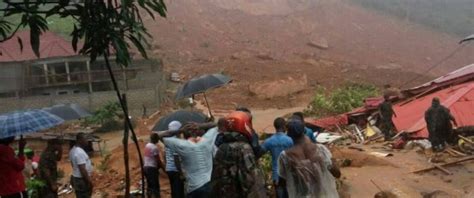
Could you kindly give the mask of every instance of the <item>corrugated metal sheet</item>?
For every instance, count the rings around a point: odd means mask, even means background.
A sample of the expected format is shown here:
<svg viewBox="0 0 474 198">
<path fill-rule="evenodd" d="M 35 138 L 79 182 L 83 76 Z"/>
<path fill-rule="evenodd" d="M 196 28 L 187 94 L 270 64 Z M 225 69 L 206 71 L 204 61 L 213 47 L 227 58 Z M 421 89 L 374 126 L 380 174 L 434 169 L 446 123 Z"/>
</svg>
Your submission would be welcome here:
<svg viewBox="0 0 474 198">
<path fill-rule="evenodd" d="M 474 79 L 474 64 L 473 64 L 466 66 L 447 74 L 440 77 L 436 79 L 416 87 L 411 88 L 403 91 L 404 93 L 417 94 L 425 91 L 434 87 L 438 87 L 447 85 L 460 83 L 468 81 Z"/>
</svg>

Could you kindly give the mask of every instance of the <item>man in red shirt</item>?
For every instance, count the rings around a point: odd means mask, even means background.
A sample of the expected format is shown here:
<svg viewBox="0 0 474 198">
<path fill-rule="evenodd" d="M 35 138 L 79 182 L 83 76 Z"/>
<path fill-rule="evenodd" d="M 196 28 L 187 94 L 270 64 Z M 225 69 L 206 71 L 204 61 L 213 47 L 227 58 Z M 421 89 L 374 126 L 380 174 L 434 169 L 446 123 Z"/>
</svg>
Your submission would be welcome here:
<svg viewBox="0 0 474 198">
<path fill-rule="evenodd" d="M 19 150 L 17 158 L 13 149 L 9 146 L 14 140 L 15 137 L 10 137 L 8 138 L 0 139 L 0 185 L 0 197 L 5 198 L 20 198 L 27 197 L 25 190 L 25 181 L 22 172 L 25 166 L 24 150 L 26 143 L 26 141 L 22 139 L 19 142 Z"/>
</svg>

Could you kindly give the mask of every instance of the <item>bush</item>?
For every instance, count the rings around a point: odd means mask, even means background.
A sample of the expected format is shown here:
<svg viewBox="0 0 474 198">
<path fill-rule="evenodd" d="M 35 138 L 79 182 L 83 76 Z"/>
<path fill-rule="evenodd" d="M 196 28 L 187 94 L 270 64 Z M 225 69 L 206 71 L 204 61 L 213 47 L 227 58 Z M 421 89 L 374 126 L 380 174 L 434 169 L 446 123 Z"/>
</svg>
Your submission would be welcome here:
<svg viewBox="0 0 474 198">
<path fill-rule="evenodd" d="M 28 197 L 33 198 L 39 198 L 39 192 L 45 185 L 46 187 L 46 183 L 40 180 L 36 179 L 29 179 L 26 181 L 26 185 L 28 196 Z"/>
<path fill-rule="evenodd" d="M 269 197 L 273 197 L 274 192 L 273 188 L 272 173 L 272 167 L 271 163 L 272 163 L 271 155 L 269 153 L 266 153 L 259 159 L 259 163 L 262 170 L 264 174 L 266 186 L 267 186 L 267 194 L 271 196 Z"/>
<path fill-rule="evenodd" d="M 315 116 L 320 116 L 327 115 L 338 114 L 350 111 L 358 107 L 362 106 L 365 98 L 369 97 L 373 97 L 379 95 L 379 91 L 375 86 L 371 85 L 351 83 L 344 86 L 335 90 L 328 94 L 324 88 L 318 88 L 314 97 L 311 103 L 309 104 L 308 109 L 305 110 L 305 113 Z"/>
<path fill-rule="evenodd" d="M 120 107 L 119 103 L 115 102 L 108 102 L 107 104 L 96 111 L 93 116 L 91 116 L 85 119 L 85 123 L 88 124 L 100 124 L 102 125 L 107 122 L 115 120 L 119 115 Z"/>
</svg>

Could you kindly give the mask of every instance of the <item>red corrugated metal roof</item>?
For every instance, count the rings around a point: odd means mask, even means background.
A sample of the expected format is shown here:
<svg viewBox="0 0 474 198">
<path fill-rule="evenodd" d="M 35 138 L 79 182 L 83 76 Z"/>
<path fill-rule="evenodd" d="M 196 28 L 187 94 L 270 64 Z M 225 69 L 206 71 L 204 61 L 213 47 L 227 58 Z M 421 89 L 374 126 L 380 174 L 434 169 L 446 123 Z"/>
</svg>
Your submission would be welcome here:
<svg viewBox="0 0 474 198">
<path fill-rule="evenodd" d="M 447 74 L 440 77 L 436 79 L 416 87 L 411 88 L 403 91 L 404 93 L 408 93 L 417 94 L 425 91 L 434 87 L 439 87 L 441 86 L 453 84 L 465 82 L 474 79 L 474 64 L 473 64 L 466 66 Z"/>
<path fill-rule="evenodd" d="M 339 115 L 311 120 L 309 119 L 305 119 L 311 121 L 307 122 L 309 123 L 316 126 L 321 127 L 326 129 L 335 127 L 336 125 L 340 126 L 347 125 L 348 123 L 348 119 L 346 114 L 343 114 Z"/>
<path fill-rule="evenodd" d="M 431 102 L 434 97 L 439 97 L 443 105 L 450 109 L 451 113 L 455 117 L 458 124 L 460 126 L 474 125 L 474 81 L 469 82 L 457 85 L 437 91 L 414 100 L 407 103 L 401 103 L 394 106 L 394 110 L 397 115 L 393 120 L 398 131 L 414 132 L 413 137 L 428 138 L 428 132 L 426 128 L 426 123 L 424 119 L 424 112 L 431 106 Z"/>
<path fill-rule="evenodd" d="M 31 48 L 30 42 L 29 31 L 17 32 L 16 36 L 11 39 L 4 42 L 0 43 L 0 50 L 2 54 L 0 56 L 0 62 L 7 62 L 22 61 L 38 59 L 34 53 Z M 52 32 L 46 32 L 41 35 L 40 40 L 40 58 L 64 57 L 78 55 L 74 51 L 70 42 L 67 41 L 61 37 Z M 23 50 L 22 52 L 17 38 L 18 37 L 22 39 L 23 46 Z"/>
</svg>

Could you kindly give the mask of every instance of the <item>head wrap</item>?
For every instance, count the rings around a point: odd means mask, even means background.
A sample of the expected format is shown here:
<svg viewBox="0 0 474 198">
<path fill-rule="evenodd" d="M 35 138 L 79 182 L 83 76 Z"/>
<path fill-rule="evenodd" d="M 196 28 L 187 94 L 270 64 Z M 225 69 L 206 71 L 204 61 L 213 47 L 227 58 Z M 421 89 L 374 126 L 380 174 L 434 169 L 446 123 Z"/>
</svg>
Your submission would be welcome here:
<svg viewBox="0 0 474 198">
<path fill-rule="evenodd" d="M 168 126 L 168 130 L 172 131 L 176 131 L 180 129 L 182 125 L 179 121 L 173 121 L 169 123 Z"/>
</svg>

